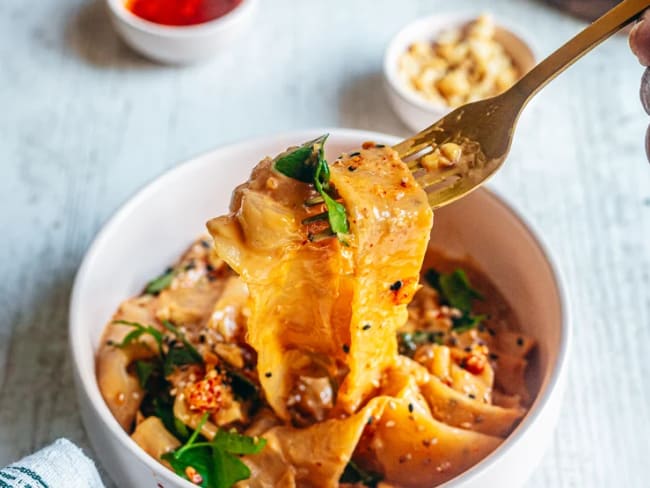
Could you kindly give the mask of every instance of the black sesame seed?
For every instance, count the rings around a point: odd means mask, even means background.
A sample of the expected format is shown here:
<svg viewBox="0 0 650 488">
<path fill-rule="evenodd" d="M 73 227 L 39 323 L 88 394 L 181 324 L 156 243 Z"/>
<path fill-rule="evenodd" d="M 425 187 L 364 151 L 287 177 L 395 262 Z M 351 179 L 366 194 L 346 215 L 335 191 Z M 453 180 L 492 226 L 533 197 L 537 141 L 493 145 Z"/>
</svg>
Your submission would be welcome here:
<svg viewBox="0 0 650 488">
<path fill-rule="evenodd" d="M 208 264 L 210 263 L 206 264 L 206 271 L 209 273 L 214 271 L 214 267 L 210 264 Z"/>
<path fill-rule="evenodd" d="M 188 271 L 193 269 L 197 266 L 196 265 L 193 259 L 185 266 L 185 270 Z"/>
<path fill-rule="evenodd" d="M 409 403 L 408 405 L 408 409 L 410 413 L 412 413 L 414 409 L 414 407 L 412 403 Z"/>
<path fill-rule="evenodd" d="M 376 144 L 375 147 L 378 148 L 383 148 L 386 146 L 383 144 Z"/>
<path fill-rule="evenodd" d="M 353 172 L 358 168 L 355 167 L 350 165 L 350 166 L 347 167 L 348 171 Z"/>
<path fill-rule="evenodd" d="M 398 280 L 391 285 L 390 288 L 391 291 L 397 291 L 401 289 L 402 285 L 402 281 L 400 280 Z"/>
<path fill-rule="evenodd" d="M 270 372 L 266 372 L 265 375 L 265 377 L 269 378 L 272 377 L 272 373 Z"/>
<path fill-rule="evenodd" d="M 343 352 L 347 354 L 348 352 L 349 354 L 350 348 L 348 344 L 347 344 L 343 344 L 342 348 Z"/>
<path fill-rule="evenodd" d="M 489 359 L 496 360 L 494 361 L 498 360 L 499 356 L 498 355 L 494 353 L 490 353 L 489 357 L 491 358 Z"/>
<path fill-rule="evenodd" d="M 481 332 L 485 332 L 486 328 L 487 327 L 483 324 L 480 324 L 478 327 L 478 331 Z"/>
<path fill-rule="evenodd" d="M 210 244 L 209 242 L 205 240 L 201 240 L 201 244 L 204 248 L 208 249 L 210 248 Z"/>
<path fill-rule="evenodd" d="M 521 347 L 522 345 L 523 347 L 524 341 L 522 337 L 518 337 L 517 340 L 517 345 Z"/>
<path fill-rule="evenodd" d="M 206 339 L 206 338 L 205 334 L 200 334 L 198 339 L 200 343 L 205 343 Z"/>
<path fill-rule="evenodd" d="M 474 394 L 470 393 L 469 395 L 468 393 L 468 397 L 471 399 L 475 399 L 476 398 Z"/>
<path fill-rule="evenodd" d="M 364 330 L 368 330 L 372 327 L 371 326 L 370 324 L 366 324 L 361 328 Z"/>
<path fill-rule="evenodd" d="M 487 329 L 490 336 L 494 336 L 496 335 L 496 331 L 494 329 L 490 328 Z"/>
<path fill-rule="evenodd" d="M 370 416 L 367 421 L 367 425 L 371 425 L 374 419 L 373 420 L 373 416 Z"/>
<path fill-rule="evenodd" d="M 470 346 L 468 346 L 464 348 L 464 351 L 468 353 L 470 353 L 472 350 Z"/>
<path fill-rule="evenodd" d="M 349 157 L 353 157 L 361 155 L 360 154 L 360 152 L 354 152 L 352 153 L 351 154 L 350 152 Z"/>
</svg>

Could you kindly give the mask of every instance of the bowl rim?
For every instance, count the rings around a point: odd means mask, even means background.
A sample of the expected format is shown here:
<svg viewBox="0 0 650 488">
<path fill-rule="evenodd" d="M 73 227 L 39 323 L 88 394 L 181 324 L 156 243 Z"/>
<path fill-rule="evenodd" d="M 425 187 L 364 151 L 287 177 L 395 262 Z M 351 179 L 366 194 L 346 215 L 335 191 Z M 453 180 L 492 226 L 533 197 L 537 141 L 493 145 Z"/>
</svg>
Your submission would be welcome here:
<svg viewBox="0 0 650 488">
<path fill-rule="evenodd" d="M 406 86 L 401 80 L 398 73 L 397 59 L 402 50 L 398 50 L 398 44 L 402 43 L 403 39 L 409 39 L 409 43 L 421 38 L 421 36 L 408 36 L 412 31 L 416 31 L 434 22 L 440 22 L 447 19 L 448 25 L 446 29 L 463 26 L 486 12 L 464 11 L 450 11 L 418 18 L 403 26 L 390 40 L 384 52 L 382 67 L 384 78 L 395 94 L 408 103 L 430 113 L 445 114 L 457 108 L 429 101 L 423 98 Z M 522 32 L 510 20 L 499 15 L 499 17 L 493 16 L 496 26 L 512 35 L 524 48 L 528 50 L 535 63 L 538 57 L 532 44 Z M 430 27 L 428 31 L 434 31 Z"/>
<path fill-rule="evenodd" d="M 226 29 L 241 20 L 252 11 L 258 0 L 241 0 L 240 4 L 222 16 L 198 24 L 175 26 L 156 23 L 137 16 L 126 7 L 125 0 L 105 0 L 106 5 L 115 18 L 132 28 L 156 37 L 183 39 L 198 37 L 206 37 Z"/>
<path fill-rule="evenodd" d="M 97 251 L 108 237 L 113 227 L 129 216 L 131 212 L 159 186 L 176 177 L 178 173 L 193 170 L 195 166 L 205 165 L 205 160 L 223 151 L 236 151 L 245 146 L 270 144 L 277 140 L 285 139 L 306 140 L 323 133 L 356 140 L 376 140 L 391 144 L 397 143 L 402 138 L 378 132 L 343 128 L 326 128 L 322 129 L 306 129 L 282 132 L 269 136 L 255 137 L 228 144 L 224 144 L 186 160 L 165 171 L 135 191 L 103 224 L 85 253 L 74 279 L 69 305 L 68 344 L 74 374 L 77 380 L 74 385 L 79 396 L 82 392 L 106 430 L 127 450 L 156 474 L 164 477 L 184 488 L 191 488 L 195 485 L 168 470 L 138 446 L 122 428 L 110 411 L 99 390 L 94 367 L 82 370 L 79 357 L 83 349 L 87 347 L 86 328 L 78 316 L 83 305 L 79 297 L 88 275 L 92 270 Z M 556 289 L 560 310 L 560 338 L 557 355 L 544 390 L 539 392 L 526 415 L 516 428 L 497 448 L 476 464 L 440 486 L 446 488 L 456 487 L 475 478 L 516 446 L 520 439 L 542 413 L 554 394 L 562 394 L 558 389 L 565 374 L 572 341 L 572 327 L 564 277 L 537 229 L 498 192 L 491 188 L 483 190 L 487 196 L 510 213 L 539 249 L 552 276 Z"/>
</svg>

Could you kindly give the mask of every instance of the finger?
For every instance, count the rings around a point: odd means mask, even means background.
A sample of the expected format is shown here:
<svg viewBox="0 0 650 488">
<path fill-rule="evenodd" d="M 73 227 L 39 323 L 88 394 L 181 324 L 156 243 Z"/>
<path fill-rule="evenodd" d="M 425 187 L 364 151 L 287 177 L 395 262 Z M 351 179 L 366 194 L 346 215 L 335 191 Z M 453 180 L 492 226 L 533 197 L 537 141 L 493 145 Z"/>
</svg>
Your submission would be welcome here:
<svg viewBox="0 0 650 488">
<path fill-rule="evenodd" d="M 646 156 L 649 162 L 650 162 L 650 126 L 649 126 L 646 132 L 645 145 L 646 152 Z"/>
<path fill-rule="evenodd" d="M 650 11 L 646 11 L 642 17 L 634 26 L 630 34 L 629 39 L 630 47 L 639 60 L 642 65 L 646 66 L 650 66 Z"/>
<path fill-rule="evenodd" d="M 641 101 L 646 113 L 650 115 L 650 68 L 646 68 L 642 77 L 640 88 L 640 97 Z"/>
</svg>

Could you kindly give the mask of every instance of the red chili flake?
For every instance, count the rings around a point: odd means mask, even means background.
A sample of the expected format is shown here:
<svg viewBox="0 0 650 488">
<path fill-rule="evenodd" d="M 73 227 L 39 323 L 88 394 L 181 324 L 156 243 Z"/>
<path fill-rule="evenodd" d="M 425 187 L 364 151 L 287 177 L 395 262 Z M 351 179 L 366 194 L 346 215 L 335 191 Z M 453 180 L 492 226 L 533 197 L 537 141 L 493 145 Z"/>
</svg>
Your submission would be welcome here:
<svg viewBox="0 0 650 488">
<path fill-rule="evenodd" d="M 218 410 L 222 405 L 224 389 L 224 384 L 223 377 L 213 370 L 202 380 L 188 385 L 185 390 L 185 394 L 190 410 L 202 412 Z"/>
<path fill-rule="evenodd" d="M 484 371 L 486 364 L 486 359 L 484 355 L 471 354 L 464 358 L 461 364 L 462 367 L 471 373 L 476 375 L 480 374 Z"/>
</svg>

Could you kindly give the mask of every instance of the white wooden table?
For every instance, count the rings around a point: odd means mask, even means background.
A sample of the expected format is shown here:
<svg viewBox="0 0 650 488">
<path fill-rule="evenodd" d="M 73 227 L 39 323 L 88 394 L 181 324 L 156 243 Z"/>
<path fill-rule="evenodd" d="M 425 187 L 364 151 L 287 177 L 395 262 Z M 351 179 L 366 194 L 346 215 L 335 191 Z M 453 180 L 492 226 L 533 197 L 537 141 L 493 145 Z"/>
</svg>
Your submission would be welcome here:
<svg viewBox="0 0 650 488">
<path fill-rule="evenodd" d="M 114 35 L 99 1 L 79 0 L 0 1 L 0 303 L 0 466 L 63 435 L 90 450 L 76 410 L 66 338 L 68 300 L 72 280 L 83 254 L 99 227 L 127 197 L 162 171 L 191 156 L 224 143 L 263 134 L 315 126 L 345 126 L 405 135 L 407 131 L 387 107 L 380 76 L 381 55 L 389 38 L 400 26 L 418 16 L 454 8 L 489 10 L 519 22 L 540 54 L 546 54 L 583 25 L 537 2 L 522 0 L 445 1 L 441 0 L 263 0 L 254 31 L 210 63 L 190 68 L 166 67 L 150 63 L 129 51 Z M 576 332 L 569 387 L 555 441 L 528 485 L 532 487 L 646 487 L 650 439 L 650 169 L 642 149 L 647 119 L 637 99 L 638 82 L 642 71 L 628 51 L 624 36 L 609 41 L 547 89 L 523 117 L 510 161 L 494 182 L 541 230 L 567 279 Z"/>
</svg>

